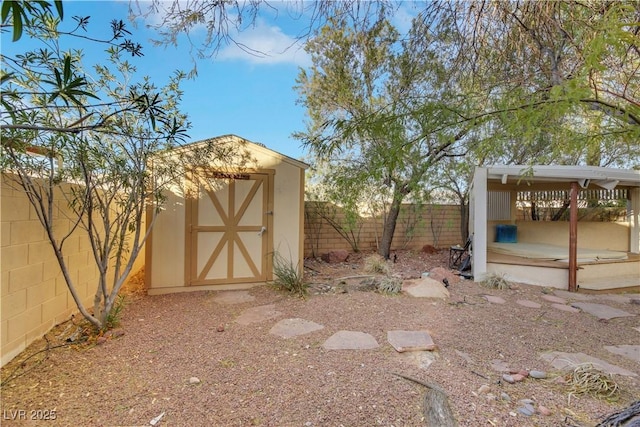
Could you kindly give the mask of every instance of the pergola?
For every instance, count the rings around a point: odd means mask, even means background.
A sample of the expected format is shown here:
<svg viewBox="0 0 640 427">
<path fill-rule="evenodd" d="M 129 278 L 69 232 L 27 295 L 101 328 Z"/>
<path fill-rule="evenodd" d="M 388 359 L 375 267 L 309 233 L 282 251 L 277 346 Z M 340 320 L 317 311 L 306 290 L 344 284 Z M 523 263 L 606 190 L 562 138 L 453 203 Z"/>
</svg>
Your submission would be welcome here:
<svg viewBox="0 0 640 427">
<path fill-rule="evenodd" d="M 640 254 L 640 171 L 588 166 L 515 165 L 476 167 L 473 179 L 470 200 L 470 230 L 473 234 L 473 247 L 472 270 L 475 281 L 482 281 L 487 272 L 487 251 L 488 191 L 502 188 L 506 191 L 531 191 L 568 190 L 570 195 L 569 246 L 569 276 L 568 291 L 577 291 L 577 268 L 578 192 L 582 189 L 597 187 L 609 190 L 616 188 L 628 188 L 628 216 L 630 235 L 628 252 Z M 515 222 L 515 197 L 511 197 L 511 215 Z"/>
</svg>

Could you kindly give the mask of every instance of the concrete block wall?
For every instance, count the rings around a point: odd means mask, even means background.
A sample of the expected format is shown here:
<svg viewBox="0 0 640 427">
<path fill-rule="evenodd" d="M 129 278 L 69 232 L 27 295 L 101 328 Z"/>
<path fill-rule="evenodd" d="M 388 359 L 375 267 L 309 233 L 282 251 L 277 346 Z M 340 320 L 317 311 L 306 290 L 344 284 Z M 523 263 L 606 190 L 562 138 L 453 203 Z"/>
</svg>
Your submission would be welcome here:
<svg viewBox="0 0 640 427">
<path fill-rule="evenodd" d="M 441 248 L 446 248 L 452 245 L 463 243 L 460 230 L 460 214 L 459 207 L 455 205 L 424 205 L 417 216 L 412 205 L 403 205 L 401 212 L 398 219 L 392 243 L 392 250 L 408 249 L 413 250 L 419 250 L 426 244 Z M 330 224 L 314 215 L 314 202 L 306 202 L 305 207 L 307 214 L 305 220 L 305 257 L 318 256 L 331 250 L 343 249 L 348 251 L 352 250 L 351 246 Z M 382 234 L 383 222 L 382 218 L 362 217 L 359 221 L 359 250 L 364 251 L 376 251 Z M 337 209 L 336 216 L 338 221 L 344 221 L 344 213 Z"/>
<path fill-rule="evenodd" d="M 1 364 L 5 364 L 27 347 L 31 343 L 42 336 L 54 326 L 68 319 L 77 309 L 44 230 L 24 193 L 12 183 L 3 173 L 0 191 L 0 281 L 1 285 L 0 300 L 0 342 Z M 69 267 L 69 273 L 86 307 L 91 309 L 93 297 L 97 284 L 98 272 L 90 250 L 89 241 L 82 229 L 76 229 L 64 244 L 64 254 Z M 71 224 L 66 215 L 67 205 L 63 202 L 57 205 L 54 211 L 54 227 L 58 235 L 70 231 Z M 138 263 L 143 262 L 143 256 L 138 256 Z"/>
</svg>

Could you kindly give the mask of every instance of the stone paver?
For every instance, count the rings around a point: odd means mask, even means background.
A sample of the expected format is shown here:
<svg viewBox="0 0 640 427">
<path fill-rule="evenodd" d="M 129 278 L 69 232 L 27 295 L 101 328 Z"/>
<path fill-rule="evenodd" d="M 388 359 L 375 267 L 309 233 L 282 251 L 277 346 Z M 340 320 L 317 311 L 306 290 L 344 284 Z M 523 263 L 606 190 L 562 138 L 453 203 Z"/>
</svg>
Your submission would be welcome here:
<svg viewBox="0 0 640 427">
<path fill-rule="evenodd" d="M 568 305 L 557 303 L 553 303 L 555 304 L 551 304 L 552 307 L 559 310 L 574 313 L 578 313 L 581 311 L 580 310 L 574 307 Z"/>
<path fill-rule="evenodd" d="M 449 292 L 442 283 L 428 277 L 426 277 L 419 279 L 407 280 L 403 282 L 403 291 L 414 297 L 429 298 L 438 298 L 445 299 L 450 296 Z"/>
<path fill-rule="evenodd" d="M 552 295 L 542 295 L 542 297 L 541 298 L 545 300 L 553 303 L 564 304 L 567 302 L 567 299 L 559 297 Z"/>
<path fill-rule="evenodd" d="M 235 322 L 243 325 L 247 325 L 253 323 L 261 322 L 267 320 L 280 316 L 282 313 L 276 310 L 274 304 L 265 305 L 251 308 L 245 310 L 236 318 Z"/>
<path fill-rule="evenodd" d="M 586 294 L 582 294 L 575 292 L 571 292 L 564 290 L 557 290 L 553 293 L 559 297 L 570 300 L 575 300 L 586 301 L 591 300 L 595 297 L 594 296 Z"/>
<path fill-rule="evenodd" d="M 597 369 L 601 370 L 606 373 L 634 377 L 638 376 L 638 374 L 627 370 L 594 357 L 588 355 L 584 353 L 570 353 L 554 351 L 540 354 L 540 358 L 551 364 L 554 368 L 559 370 L 570 369 L 578 365 L 589 363 L 593 365 Z"/>
<path fill-rule="evenodd" d="M 580 309 L 601 319 L 610 319 L 620 317 L 629 317 L 635 315 L 625 311 L 614 308 L 604 304 L 591 303 L 583 302 L 578 302 L 570 304 L 574 307 L 580 308 Z"/>
<path fill-rule="evenodd" d="M 387 340 L 398 352 L 415 351 L 431 351 L 437 349 L 430 335 L 425 331 L 414 331 L 394 330 L 387 332 Z"/>
<path fill-rule="evenodd" d="M 502 298 L 497 296 L 487 295 L 483 295 L 484 298 L 488 301 L 492 303 L 499 304 L 504 304 L 506 301 Z"/>
<path fill-rule="evenodd" d="M 309 333 L 324 328 L 324 326 L 308 320 L 297 318 L 291 318 L 289 319 L 284 319 L 275 324 L 270 330 L 271 334 L 279 336 L 283 338 L 289 338 Z"/>
<path fill-rule="evenodd" d="M 630 296 L 622 295 L 610 294 L 600 295 L 600 299 L 621 303 L 630 303 L 632 298 Z"/>
<path fill-rule="evenodd" d="M 216 294 L 213 298 L 214 302 L 225 304 L 236 304 L 254 301 L 255 297 L 249 294 L 249 291 L 221 291 Z"/>
<path fill-rule="evenodd" d="M 516 303 L 520 305 L 525 307 L 532 308 L 536 309 L 541 307 L 541 304 L 528 300 L 517 300 Z"/>
<path fill-rule="evenodd" d="M 429 351 L 409 351 L 411 352 L 396 353 L 397 357 L 401 360 L 409 363 L 416 366 L 421 369 L 426 369 L 437 359 L 437 354 L 433 352 Z"/>
<path fill-rule="evenodd" d="M 615 346 L 605 346 L 604 348 L 610 352 L 617 354 L 630 359 L 640 364 L 640 345 L 617 345 Z"/>
<path fill-rule="evenodd" d="M 343 331 L 345 330 L 337 332 L 326 340 L 322 346 L 328 350 L 373 349 L 379 347 L 379 345 L 373 336 L 364 332 L 352 331 Z"/>
</svg>

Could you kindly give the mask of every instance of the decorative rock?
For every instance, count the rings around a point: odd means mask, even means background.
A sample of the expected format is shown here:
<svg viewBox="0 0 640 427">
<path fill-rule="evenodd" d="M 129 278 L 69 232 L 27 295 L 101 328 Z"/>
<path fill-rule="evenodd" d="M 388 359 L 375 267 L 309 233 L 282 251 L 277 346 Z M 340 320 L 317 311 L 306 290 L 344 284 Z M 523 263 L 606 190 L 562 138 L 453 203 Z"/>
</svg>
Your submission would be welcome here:
<svg viewBox="0 0 640 427">
<path fill-rule="evenodd" d="M 511 398 L 506 392 L 502 392 L 500 396 L 503 401 L 511 402 Z"/>
<path fill-rule="evenodd" d="M 107 342 L 107 338 L 103 336 L 96 338 L 96 343 L 97 345 L 101 345 Z"/>
<path fill-rule="evenodd" d="M 521 407 L 517 408 L 517 411 L 524 415 L 528 417 L 533 415 L 535 412 L 536 411 L 532 408 L 527 407 L 525 406 L 526 407 Z"/>
<path fill-rule="evenodd" d="M 511 384 L 515 383 L 515 380 L 512 375 L 507 374 L 503 374 L 502 377 L 502 379 L 506 382 Z"/>
<path fill-rule="evenodd" d="M 449 292 L 445 287 L 442 282 L 435 280 L 430 277 L 419 279 L 405 280 L 402 287 L 403 291 L 414 297 L 431 298 L 438 298 L 445 299 L 450 296 Z"/>
<path fill-rule="evenodd" d="M 201 382 L 199 378 L 195 377 L 191 377 L 189 380 L 189 384 L 193 385 L 200 384 Z"/>
<path fill-rule="evenodd" d="M 332 264 L 337 263 L 341 263 L 346 261 L 349 255 L 349 253 L 345 250 L 333 250 L 321 256 L 322 260 L 328 263 Z"/>
<path fill-rule="evenodd" d="M 544 416 L 548 416 L 551 415 L 551 410 L 542 405 L 538 405 L 537 412 L 542 415 Z"/>
<path fill-rule="evenodd" d="M 224 332 L 225 328 L 224 324 L 220 324 L 220 326 L 219 324 L 216 330 L 218 331 L 216 332 Z"/>
<path fill-rule="evenodd" d="M 496 401 L 497 399 L 495 395 L 491 393 L 488 393 L 486 396 L 486 400 L 489 401 Z"/>
<path fill-rule="evenodd" d="M 490 386 L 486 384 L 481 385 L 477 391 L 477 393 L 481 395 L 482 394 L 488 393 L 489 389 L 490 391 Z"/>
<path fill-rule="evenodd" d="M 511 376 L 515 383 L 516 382 L 520 382 L 524 380 L 525 378 L 526 377 L 520 374 L 513 374 Z"/>
<path fill-rule="evenodd" d="M 531 399 L 520 399 L 518 402 L 522 405 L 531 405 L 535 402 Z"/>
<path fill-rule="evenodd" d="M 531 370 L 529 373 L 529 376 L 535 379 L 546 379 L 547 377 L 547 373 L 544 371 L 535 370 Z"/>
</svg>

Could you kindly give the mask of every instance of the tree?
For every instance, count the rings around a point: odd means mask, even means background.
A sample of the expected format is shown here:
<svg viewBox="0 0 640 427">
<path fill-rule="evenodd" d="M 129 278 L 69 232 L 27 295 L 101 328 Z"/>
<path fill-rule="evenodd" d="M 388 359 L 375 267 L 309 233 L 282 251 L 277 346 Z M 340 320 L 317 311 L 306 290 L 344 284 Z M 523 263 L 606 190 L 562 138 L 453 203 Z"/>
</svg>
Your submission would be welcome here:
<svg viewBox="0 0 640 427">
<path fill-rule="evenodd" d="M 424 30 L 415 26 L 407 40 L 401 40 L 396 30 L 386 21 L 377 21 L 365 30 L 355 31 L 347 19 L 334 18 L 307 44 L 306 49 L 311 55 L 313 64 L 310 70 L 300 72 L 297 86 L 302 104 L 306 107 L 310 118 L 307 130 L 296 134 L 318 159 L 331 162 L 332 170 L 325 182 L 345 209 L 356 210 L 364 198 L 372 195 L 379 200 L 388 203 L 379 250 L 381 255 L 388 259 L 401 204 L 411 196 L 415 201 L 424 189 L 423 184 L 439 162 L 448 157 L 464 155 L 470 148 L 464 145 L 470 141 L 468 127 L 445 125 L 458 120 L 460 110 L 466 108 L 465 100 L 452 98 L 450 88 L 444 84 L 445 68 L 431 44 L 415 44 L 416 34 Z"/>
<path fill-rule="evenodd" d="M 539 2 L 484 1 L 479 2 L 433 2 L 426 8 L 422 17 L 434 31 L 447 31 L 455 35 L 448 59 L 457 66 L 452 68 L 451 79 L 472 76 L 478 94 L 487 98 L 484 108 L 469 117 L 492 116 L 495 149 L 504 151 L 501 142 L 517 139 L 523 145 L 531 146 L 526 151 L 536 152 L 541 147 L 554 147 L 553 153 L 546 159 L 557 163 L 630 166 L 638 163 L 638 138 L 640 134 L 640 81 L 638 74 L 640 32 L 637 22 L 640 15 L 640 2 Z"/>
<path fill-rule="evenodd" d="M 164 154 L 180 145 L 186 136 L 187 118 L 178 111 L 181 94 L 179 86 L 184 74 L 176 71 L 164 88 L 157 88 L 147 77 L 135 82 L 135 68 L 123 55 L 141 56 L 141 46 L 123 38 L 129 33 L 121 20 L 111 24 L 113 38 L 107 41 L 91 39 L 93 43 L 106 44 L 107 62 L 95 66 L 92 74 L 83 66 L 81 50 L 63 50 L 62 38 L 89 38 L 83 34 L 89 23 L 89 17 L 75 17 L 75 28 L 67 32 L 62 30 L 62 5 L 56 1 L 57 16 L 49 2 L 4 2 L 2 6 L 2 30 L 12 29 L 15 42 L 20 42 L 23 32 L 40 43 L 36 48 L 14 56 L 2 55 L 2 109 L 0 116 L 2 143 L 2 167 L 16 187 L 23 190 L 45 231 L 70 292 L 81 314 L 97 329 L 108 327 L 107 320 L 119 292 L 145 242 L 156 215 L 161 212 L 164 189 L 177 183 L 186 164 L 198 165 L 211 159 L 232 163 L 236 153 L 228 147 L 205 145 L 189 154 Z M 65 253 L 69 239 L 76 230 L 87 234 L 99 278 L 91 310 L 84 305 L 78 286 L 69 270 L 69 260 Z M 57 203 L 67 203 L 73 215 L 67 218 L 57 218 Z M 151 221 L 143 227 L 147 209 L 153 212 Z M 69 220 L 68 229 L 60 225 Z"/>
</svg>

